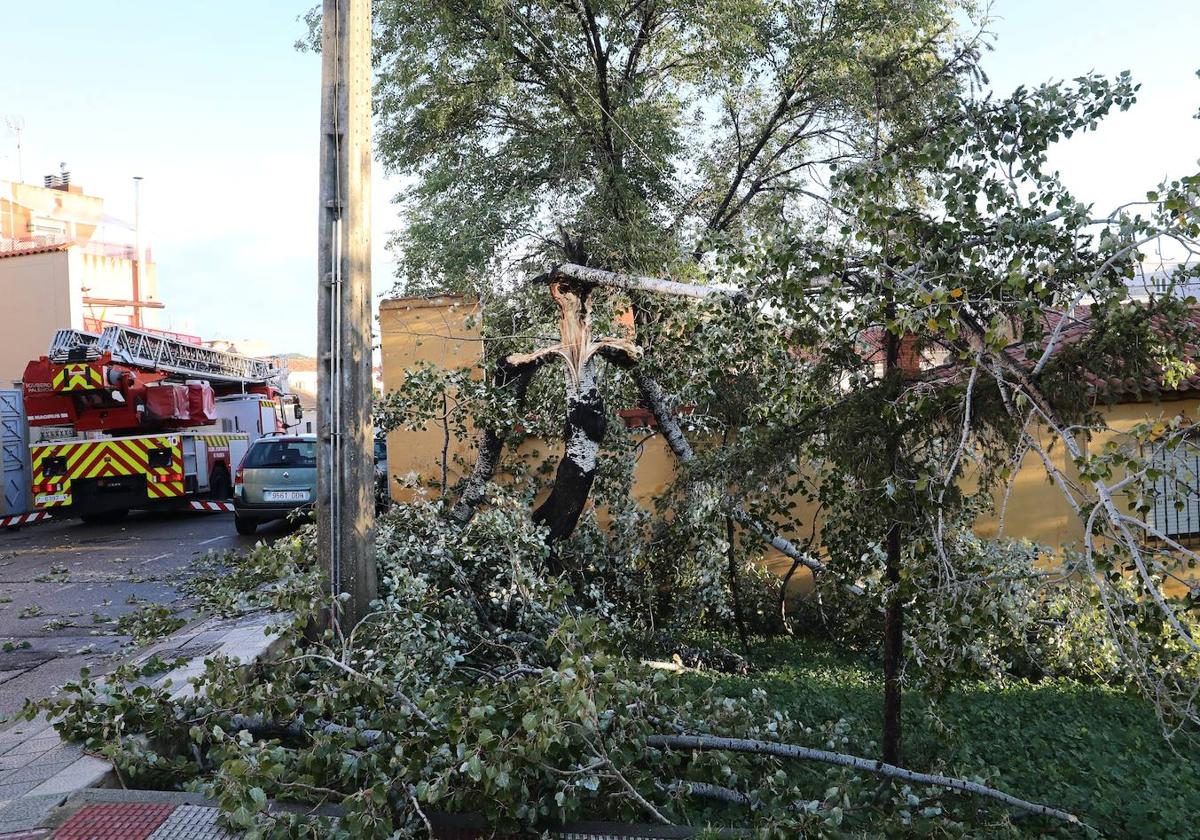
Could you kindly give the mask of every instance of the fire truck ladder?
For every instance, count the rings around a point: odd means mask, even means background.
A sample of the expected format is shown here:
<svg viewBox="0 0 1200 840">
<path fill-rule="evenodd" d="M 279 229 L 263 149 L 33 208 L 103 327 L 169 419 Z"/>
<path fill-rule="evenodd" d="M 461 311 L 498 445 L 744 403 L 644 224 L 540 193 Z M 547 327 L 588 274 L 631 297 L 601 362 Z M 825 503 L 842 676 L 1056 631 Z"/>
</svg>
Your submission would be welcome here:
<svg viewBox="0 0 1200 840">
<path fill-rule="evenodd" d="M 160 335 L 124 326 L 107 326 L 95 345 L 101 353 L 110 352 L 114 361 L 134 366 L 167 371 L 190 378 L 214 380 L 238 383 L 265 383 L 278 378 L 281 372 L 278 360 L 252 358 L 191 344 Z"/>
<path fill-rule="evenodd" d="M 55 332 L 48 355 L 52 362 L 61 364 L 71 361 L 95 360 L 102 354 L 96 345 L 100 340 L 101 336 L 80 330 L 70 329 L 60 329 Z"/>
</svg>

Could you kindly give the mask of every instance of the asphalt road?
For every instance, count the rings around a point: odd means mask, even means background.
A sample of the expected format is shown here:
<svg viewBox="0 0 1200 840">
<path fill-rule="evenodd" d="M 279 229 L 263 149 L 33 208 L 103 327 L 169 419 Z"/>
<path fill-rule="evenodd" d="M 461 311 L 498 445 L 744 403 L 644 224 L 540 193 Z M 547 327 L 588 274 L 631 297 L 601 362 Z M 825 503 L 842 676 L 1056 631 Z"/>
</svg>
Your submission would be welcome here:
<svg viewBox="0 0 1200 840">
<path fill-rule="evenodd" d="M 76 678 L 84 665 L 96 672 L 107 670 L 131 652 L 129 637 L 114 634 L 115 619 L 148 601 L 169 604 L 178 602 L 177 585 L 194 559 L 208 552 L 248 548 L 260 539 L 271 539 L 289 532 L 285 522 L 263 525 L 254 537 L 237 536 L 231 514 L 169 513 L 134 513 L 119 524 L 85 525 L 76 520 L 54 521 L 25 527 L 16 531 L 0 530 L 0 645 L 7 650 L 0 650 L 0 715 L 7 717 L 20 709 L 26 697 L 47 697 L 58 686 Z"/>
</svg>

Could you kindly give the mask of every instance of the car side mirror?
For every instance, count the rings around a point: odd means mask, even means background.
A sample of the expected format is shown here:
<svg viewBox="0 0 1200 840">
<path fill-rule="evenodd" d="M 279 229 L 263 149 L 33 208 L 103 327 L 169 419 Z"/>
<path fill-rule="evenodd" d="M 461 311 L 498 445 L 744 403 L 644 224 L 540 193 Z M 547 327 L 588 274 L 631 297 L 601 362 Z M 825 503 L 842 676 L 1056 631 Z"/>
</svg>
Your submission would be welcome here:
<svg viewBox="0 0 1200 840">
<path fill-rule="evenodd" d="M 298 400 L 294 403 L 294 416 L 295 420 L 300 421 L 302 420 L 304 415 L 304 411 L 302 406 Z"/>
</svg>

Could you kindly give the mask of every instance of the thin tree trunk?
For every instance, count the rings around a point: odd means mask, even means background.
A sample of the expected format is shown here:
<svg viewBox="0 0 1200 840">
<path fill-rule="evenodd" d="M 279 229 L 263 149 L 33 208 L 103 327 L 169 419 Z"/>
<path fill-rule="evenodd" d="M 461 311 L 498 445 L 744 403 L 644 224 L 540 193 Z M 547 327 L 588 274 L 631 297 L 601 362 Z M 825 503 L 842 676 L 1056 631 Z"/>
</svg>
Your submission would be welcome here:
<svg viewBox="0 0 1200 840">
<path fill-rule="evenodd" d="M 900 580 L 900 528 L 898 523 L 893 523 L 887 537 L 886 577 L 890 593 L 885 615 L 883 662 L 884 674 L 883 737 L 883 760 L 890 764 L 899 764 L 901 759 L 902 733 L 901 715 L 902 695 L 901 678 L 903 647 L 903 609 L 899 592 Z"/>
<path fill-rule="evenodd" d="M 728 549 L 729 583 L 736 626 L 744 653 L 748 654 L 750 650 L 748 635 L 741 603 L 736 548 L 736 535 L 732 517 L 727 514 L 725 518 Z"/>
<path fill-rule="evenodd" d="M 888 764 L 898 765 L 901 761 L 902 731 L 901 715 L 902 695 L 901 679 L 903 647 L 903 615 L 900 589 L 901 543 L 901 530 L 893 505 L 887 505 L 893 519 L 886 533 L 886 560 L 885 573 L 889 593 L 885 613 L 883 652 L 884 690 L 882 739 L 883 759 Z M 885 339 L 885 358 L 884 375 L 887 386 L 884 391 L 892 400 L 900 393 L 899 380 L 903 373 L 900 364 L 900 337 L 888 329 Z M 887 456 L 891 480 L 895 483 L 899 454 L 899 431 L 895 422 L 889 422 L 887 433 Z M 895 322 L 895 303 L 890 298 L 887 305 L 888 321 Z"/>
<path fill-rule="evenodd" d="M 447 394 L 443 391 L 442 398 L 442 415 L 443 435 L 440 477 L 440 497 L 445 498 L 448 488 L 448 464 L 450 441 L 449 410 Z"/>
</svg>

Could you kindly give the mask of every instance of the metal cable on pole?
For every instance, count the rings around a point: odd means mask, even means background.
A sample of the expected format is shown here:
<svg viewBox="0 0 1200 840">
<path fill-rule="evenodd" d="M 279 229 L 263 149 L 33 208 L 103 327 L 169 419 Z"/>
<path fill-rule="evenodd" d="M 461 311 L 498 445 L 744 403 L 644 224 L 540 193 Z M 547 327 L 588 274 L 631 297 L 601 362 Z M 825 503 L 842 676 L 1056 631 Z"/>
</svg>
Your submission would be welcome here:
<svg viewBox="0 0 1200 840">
<path fill-rule="evenodd" d="M 327 574 L 329 593 L 335 601 L 329 617 L 336 632 L 346 633 L 365 615 L 376 592 L 373 543 L 374 503 L 373 429 L 371 425 L 372 375 L 369 194 L 371 163 L 370 82 L 371 13 L 369 0 L 324 0 L 322 42 L 322 92 L 318 304 L 318 483 L 316 503 L 319 560 Z"/>
</svg>

